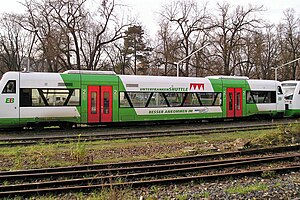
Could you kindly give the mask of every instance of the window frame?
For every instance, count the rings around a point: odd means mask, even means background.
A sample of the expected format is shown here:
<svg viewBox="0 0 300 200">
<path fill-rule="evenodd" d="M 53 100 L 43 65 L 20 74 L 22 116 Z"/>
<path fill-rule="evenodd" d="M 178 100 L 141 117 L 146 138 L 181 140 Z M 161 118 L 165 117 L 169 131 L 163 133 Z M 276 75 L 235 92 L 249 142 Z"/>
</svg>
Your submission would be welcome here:
<svg viewBox="0 0 300 200">
<path fill-rule="evenodd" d="M 20 88 L 20 107 L 64 107 L 81 106 L 81 89 L 79 88 L 33 88 Z M 53 95 L 61 94 L 65 94 L 67 95 L 62 105 L 54 105 L 54 103 L 49 103 L 49 102 L 46 97 L 45 94 L 55 94 Z M 34 89 L 35 90 L 37 91 L 39 95 L 38 98 L 41 98 L 43 104 L 37 105 L 33 105 L 33 101 L 32 97 Z M 29 98 L 31 104 L 23 104 L 24 101 L 26 101 L 22 95 L 24 94 L 23 91 L 23 90 L 28 89 L 30 90 L 29 94 L 31 95 Z M 71 99 L 74 94 L 76 96 L 77 91 L 78 93 L 78 103 L 71 105 L 69 105 Z M 42 91 L 44 90 L 51 91 L 55 91 L 53 92 L 48 92 L 46 93 Z M 57 97 L 56 95 L 55 98 Z"/>
<path fill-rule="evenodd" d="M 181 102 L 177 102 L 178 104 L 174 106 L 171 102 L 171 105 L 169 101 L 170 96 L 167 95 L 170 94 L 176 95 L 176 92 L 150 92 L 130 91 L 120 91 L 119 94 L 119 108 L 167 108 L 194 107 L 207 107 L 218 106 L 222 107 L 223 105 L 223 93 L 221 92 L 177 92 L 181 98 Z M 136 93 L 134 94 L 141 93 L 150 93 L 147 100 L 145 105 L 143 106 L 134 106 L 130 93 Z M 165 104 L 153 106 L 149 106 L 152 98 L 155 94 L 159 94 L 165 102 Z M 201 100 L 201 94 L 206 95 L 213 95 L 214 99 L 210 99 L 211 103 L 211 105 L 203 104 L 203 97 Z M 197 101 L 196 104 L 186 105 L 185 102 L 188 96 L 195 96 Z M 126 106 L 122 105 L 121 102 L 121 96 L 125 98 L 128 103 L 128 105 Z M 219 96 L 220 99 L 218 103 L 220 104 L 215 105 Z"/>
<path fill-rule="evenodd" d="M 272 91 L 252 90 L 247 90 L 246 93 L 246 104 L 273 104 L 277 103 L 277 96 L 278 92 L 276 91 Z M 263 101 L 261 102 L 257 102 L 257 99 L 253 97 L 255 96 L 253 95 L 258 95 L 258 98 L 263 98 Z M 270 101 L 266 102 L 266 98 L 267 100 L 269 93 L 270 95 Z M 251 102 L 248 100 L 249 94 L 252 100 Z M 264 93 L 264 95 L 263 96 L 260 94 Z M 258 94 L 253 94 L 256 93 Z M 262 96 L 259 96 L 260 95 Z"/>
<path fill-rule="evenodd" d="M 16 80 L 8 80 L 4 87 L 2 91 L 2 94 L 16 94 L 17 88 L 16 84 Z M 8 85 L 11 83 L 13 83 L 14 90 L 11 92 L 9 92 L 7 91 L 8 87 Z"/>
</svg>

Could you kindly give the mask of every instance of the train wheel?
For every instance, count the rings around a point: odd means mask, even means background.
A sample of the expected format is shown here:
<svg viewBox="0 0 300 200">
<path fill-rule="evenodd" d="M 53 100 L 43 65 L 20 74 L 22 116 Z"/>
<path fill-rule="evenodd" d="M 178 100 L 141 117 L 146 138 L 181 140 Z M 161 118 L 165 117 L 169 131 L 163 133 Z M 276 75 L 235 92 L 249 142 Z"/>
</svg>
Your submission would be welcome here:
<svg viewBox="0 0 300 200">
<path fill-rule="evenodd" d="M 44 129 L 44 125 L 40 123 L 35 123 L 33 127 L 32 127 L 34 131 L 40 131 Z"/>
<path fill-rule="evenodd" d="M 64 130 L 68 130 L 72 129 L 73 125 L 73 123 L 67 122 L 60 122 L 59 127 Z"/>
</svg>

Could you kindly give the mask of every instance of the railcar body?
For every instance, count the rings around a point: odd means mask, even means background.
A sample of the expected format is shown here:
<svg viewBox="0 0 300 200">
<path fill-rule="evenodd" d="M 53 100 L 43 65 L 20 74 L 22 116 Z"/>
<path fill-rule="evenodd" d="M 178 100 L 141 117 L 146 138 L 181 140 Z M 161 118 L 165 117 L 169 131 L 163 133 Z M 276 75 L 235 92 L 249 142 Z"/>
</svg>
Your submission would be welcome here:
<svg viewBox="0 0 300 200">
<path fill-rule="evenodd" d="M 291 116 L 293 117 L 300 116 L 300 81 L 283 81 L 282 83 L 282 87 L 285 99 L 285 102 L 286 116 Z"/>
<path fill-rule="evenodd" d="M 54 124 L 64 127 L 76 124 L 102 124 L 118 122 L 149 121 L 192 119 L 237 118 L 258 115 L 268 115 L 275 116 L 284 114 L 284 99 L 279 82 L 270 80 L 250 80 L 246 77 L 235 77 L 215 76 L 203 78 L 183 77 L 144 76 L 126 75 L 117 75 L 112 72 L 70 70 L 63 73 L 33 73 L 9 72 L 4 74 L 0 82 L 0 109 L 0 127 L 27 126 L 45 126 Z"/>
</svg>

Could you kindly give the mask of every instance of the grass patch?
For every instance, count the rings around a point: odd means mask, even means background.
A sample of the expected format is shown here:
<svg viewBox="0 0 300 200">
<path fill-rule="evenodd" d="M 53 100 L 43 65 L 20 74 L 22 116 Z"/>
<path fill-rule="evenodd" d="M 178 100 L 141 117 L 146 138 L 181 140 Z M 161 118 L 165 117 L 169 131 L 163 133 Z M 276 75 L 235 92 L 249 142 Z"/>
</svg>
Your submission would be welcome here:
<svg viewBox="0 0 300 200">
<path fill-rule="evenodd" d="M 86 141 L 82 141 L 81 138 L 81 133 L 80 135 L 79 133 L 77 142 L 74 144 L 73 145 L 71 149 L 71 158 L 75 160 L 79 164 L 85 164 L 92 163 L 93 161 L 93 157 L 91 157 L 88 155 L 88 151 L 86 147 Z"/>
<path fill-rule="evenodd" d="M 133 197 L 131 190 L 127 189 L 123 189 L 119 190 L 115 189 L 102 189 L 101 191 L 93 193 L 87 197 L 82 198 L 82 200 L 86 199 L 93 200 L 108 200 L 106 199 L 115 200 L 132 200 L 137 198 L 135 197 Z"/>
<path fill-rule="evenodd" d="M 188 200 L 189 198 L 190 197 L 186 194 L 180 194 L 175 196 L 177 197 L 174 199 L 181 200 Z"/>
<path fill-rule="evenodd" d="M 52 195 L 38 196 L 31 199 L 48 200 L 67 200 L 71 199 L 82 200 L 128 200 L 134 200 L 138 199 L 132 191 L 131 189 L 121 189 L 107 188 L 103 188 L 100 190 L 96 190 L 89 193 L 67 193 L 63 195 L 58 196 Z"/>
<path fill-rule="evenodd" d="M 46 144 L 40 143 L 39 145 L 16 147 L 7 147 L 1 148 L 0 155 L 0 170 L 22 169 L 50 167 L 68 166 L 82 164 L 91 164 L 117 162 L 124 162 L 149 159 L 175 157 L 187 155 L 187 152 L 184 152 L 185 149 L 193 149 L 197 153 L 206 154 L 210 152 L 204 148 L 212 144 L 219 146 L 232 142 L 238 139 L 243 140 L 250 140 L 252 144 L 262 143 L 263 144 L 270 144 L 270 140 L 273 138 L 273 134 L 284 131 L 280 138 L 286 139 L 285 134 L 288 132 L 290 140 L 296 140 L 295 134 L 299 129 L 300 125 L 295 126 L 290 126 L 286 129 L 279 128 L 275 130 L 238 132 L 226 133 L 217 133 L 205 135 L 198 135 L 171 137 L 164 137 L 141 139 L 104 141 L 88 142 L 81 140 L 79 135 L 78 142 L 62 144 Z"/>
<path fill-rule="evenodd" d="M 276 176 L 276 172 L 274 171 L 264 171 L 261 175 L 262 178 L 275 178 Z"/>
<path fill-rule="evenodd" d="M 300 124 L 292 124 L 288 125 L 281 125 L 274 131 L 267 132 L 263 134 L 261 134 L 251 141 L 251 146 L 255 147 L 256 146 L 265 146 L 282 145 L 286 145 L 291 144 L 300 143 Z"/>
<path fill-rule="evenodd" d="M 194 197 L 197 199 L 204 199 L 202 198 L 206 199 L 209 199 L 210 197 L 210 193 L 208 192 L 202 192 L 204 193 L 196 194 Z"/>
<path fill-rule="evenodd" d="M 224 191 L 230 194 L 246 194 L 256 191 L 263 191 L 267 190 L 268 186 L 266 184 L 260 183 L 256 183 L 258 184 L 255 184 L 247 186 L 237 185 L 239 186 L 230 187 Z"/>
</svg>

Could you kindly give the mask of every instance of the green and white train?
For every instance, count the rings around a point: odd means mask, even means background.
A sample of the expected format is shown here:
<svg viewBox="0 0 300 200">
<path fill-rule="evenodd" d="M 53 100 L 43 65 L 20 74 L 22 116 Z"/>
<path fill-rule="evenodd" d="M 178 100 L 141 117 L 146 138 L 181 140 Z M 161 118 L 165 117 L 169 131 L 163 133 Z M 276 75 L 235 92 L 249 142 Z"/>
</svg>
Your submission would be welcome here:
<svg viewBox="0 0 300 200">
<path fill-rule="evenodd" d="M 117 123 L 174 120 L 227 118 L 236 118 L 247 117 L 256 115 L 283 116 L 285 112 L 285 101 L 280 82 L 271 80 L 251 80 L 246 77 L 214 76 L 204 78 L 124 75 L 117 75 L 113 72 L 74 70 L 70 70 L 63 73 L 13 72 L 8 72 L 4 74 L 0 82 L 0 127 L 42 127 L 56 125 L 63 127 L 68 127 L 79 124 L 108 124 Z"/>
</svg>

